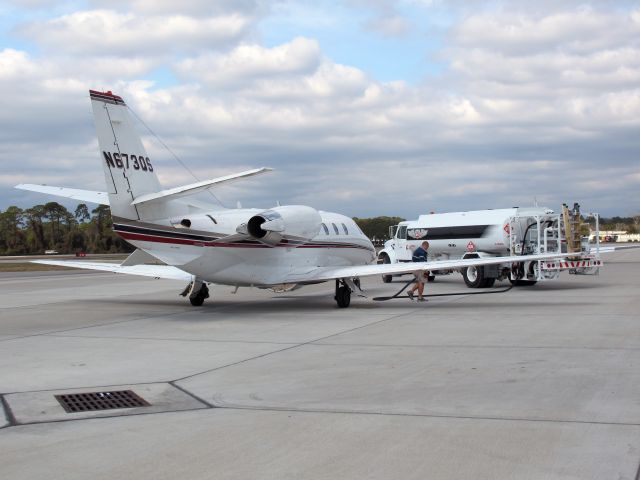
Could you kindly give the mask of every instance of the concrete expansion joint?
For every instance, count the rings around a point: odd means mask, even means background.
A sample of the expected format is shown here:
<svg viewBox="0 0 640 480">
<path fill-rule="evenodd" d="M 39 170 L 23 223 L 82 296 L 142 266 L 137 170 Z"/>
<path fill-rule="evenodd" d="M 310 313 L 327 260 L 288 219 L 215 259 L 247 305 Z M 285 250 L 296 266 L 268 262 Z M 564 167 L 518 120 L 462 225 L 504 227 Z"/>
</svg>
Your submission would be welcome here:
<svg viewBox="0 0 640 480">
<path fill-rule="evenodd" d="M 9 405 L 5 397 L 5 394 L 0 394 L 0 403 L 2 407 L 7 423 L 7 425 L 0 427 L 1 428 L 6 428 L 12 426 L 17 425 L 17 422 Z"/>
<path fill-rule="evenodd" d="M 230 343 L 253 344 L 284 345 L 297 345 L 297 342 L 283 342 L 261 341 L 231 340 L 203 339 L 164 338 L 145 337 L 133 336 L 110 336 L 109 339 L 128 340 L 140 340 L 164 342 L 186 342 L 209 343 Z M 103 339 L 106 337 L 95 335 L 64 335 L 56 333 L 48 333 L 47 337 L 64 338 L 82 338 Z"/>
<path fill-rule="evenodd" d="M 169 381 L 171 382 L 166 382 L 170 385 L 196 400 L 209 408 L 217 408 L 215 405 L 209 402 L 198 396 L 186 389 L 177 384 L 176 381 Z"/>
<path fill-rule="evenodd" d="M 124 413 L 119 413 L 111 415 L 104 415 L 93 417 L 85 417 L 49 420 L 33 421 L 27 421 L 23 422 L 15 421 L 2 428 L 8 428 L 35 425 L 40 425 L 61 423 L 91 421 L 97 421 L 118 418 L 123 418 L 145 416 L 190 412 L 208 410 L 208 408 L 191 408 L 193 409 L 170 410 L 166 411 L 152 412 Z"/>
<path fill-rule="evenodd" d="M 171 381 L 130 384 L 132 383 L 102 386 L 58 388 L 0 394 L 0 399 L 6 419 L 6 425 L 0 428 L 19 426 L 99 419 L 100 418 L 115 418 L 212 409 L 212 405 L 196 395 Z M 88 396 L 93 392 L 130 390 L 142 400 L 143 404 L 127 406 L 127 403 L 118 405 L 113 402 L 105 408 L 95 408 L 68 410 L 56 395 L 68 395 L 76 394 Z M 81 404 L 83 400 L 73 400 Z"/>
<path fill-rule="evenodd" d="M 288 351 L 297 348 L 309 345 L 342 335 L 349 333 L 394 320 L 407 316 L 412 315 L 414 311 L 409 311 L 371 322 L 366 324 L 314 339 L 300 343 L 292 344 L 284 348 L 269 352 L 245 359 L 209 369 L 192 374 L 173 380 L 173 382 L 181 382 L 202 375 L 227 368 L 242 364 L 255 360 L 264 358 L 268 356 Z"/>
<path fill-rule="evenodd" d="M 452 348 L 461 349 L 467 348 L 472 349 L 502 349 L 553 350 L 576 350 L 599 351 L 633 351 L 640 350 L 640 346 L 636 347 L 600 347 L 594 346 L 546 345 L 537 345 L 533 346 L 527 345 L 508 345 L 488 344 L 484 345 L 462 344 L 386 344 L 364 343 L 335 343 L 320 341 L 314 341 L 310 345 L 320 346 L 343 347 L 382 348 L 421 348 L 448 349 Z"/>
<path fill-rule="evenodd" d="M 37 337 L 64 337 L 64 335 L 58 335 L 64 333 L 107 326 L 124 324 L 129 323 L 146 320 L 152 318 L 162 318 L 171 317 L 183 313 L 183 311 L 161 315 L 140 315 L 136 317 L 113 322 L 109 322 L 87 325 L 67 329 L 55 330 L 33 334 L 19 336 L 1 340 L 2 342 Z M 88 335 L 84 338 L 91 338 Z M 22 307 L 14 307 L 18 309 Z"/>
<path fill-rule="evenodd" d="M 213 408 L 231 410 L 241 410 L 285 412 L 296 413 L 350 415 L 401 417 L 422 418 L 434 418 L 507 422 L 525 422 L 559 424 L 598 425 L 609 426 L 640 427 L 640 423 L 615 422 L 599 421 L 533 418 L 519 417 L 482 416 L 435 414 L 404 413 L 373 411 L 324 409 L 298 409 L 290 407 L 264 406 L 266 407 L 260 407 L 248 405 L 230 404 L 221 404 L 213 404 Z"/>
<path fill-rule="evenodd" d="M 5 392 L 0 395 L 7 396 L 5 395 L 23 394 L 47 392 L 55 392 L 75 390 L 105 389 L 119 388 L 131 385 L 130 383 L 125 383 L 121 384 L 95 385 L 88 385 L 68 387 L 54 388 L 31 390 L 26 390 L 9 392 Z M 172 380 L 157 380 L 159 381 L 139 382 L 135 383 L 135 385 L 150 385 L 162 383 L 170 384 Z"/>
</svg>

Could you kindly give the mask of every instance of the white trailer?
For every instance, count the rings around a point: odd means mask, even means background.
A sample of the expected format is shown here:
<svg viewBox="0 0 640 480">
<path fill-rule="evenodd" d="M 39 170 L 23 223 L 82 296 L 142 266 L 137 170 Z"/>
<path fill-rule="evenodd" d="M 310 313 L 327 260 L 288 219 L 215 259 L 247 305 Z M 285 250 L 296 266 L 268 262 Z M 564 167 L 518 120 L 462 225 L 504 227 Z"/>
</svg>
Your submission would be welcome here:
<svg viewBox="0 0 640 480">
<path fill-rule="evenodd" d="M 574 204 L 573 210 L 563 205 L 561 214 L 544 207 L 497 209 L 422 215 L 416 220 L 403 222 L 390 228 L 390 238 L 378 254 L 378 263 L 411 262 L 413 250 L 426 240 L 430 243 L 429 260 L 436 260 L 477 258 L 491 256 L 508 256 L 549 253 L 566 253 L 567 257 L 561 261 L 551 262 L 536 261 L 490 266 L 464 268 L 460 270 L 466 284 L 470 288 L 491 287 L 496 280 L 508 279 L 514 285 L 532 285 L 539 281 L 557 278 L 563 269 L 575 274 L 597 274 L 602 262 L 597 248 L 592 253 L 587 238 L 581 238 L 580 229 L 582 223 L 578 204 Z M 453 271 L 434 271 L 428 279 L 432 282 L 436 275 L 449 274 Z M 383 281 L 391 282 L 391 275 L 383 276 Z M 598 215 L 593 213 L 598 230 Z"/>
</svg>

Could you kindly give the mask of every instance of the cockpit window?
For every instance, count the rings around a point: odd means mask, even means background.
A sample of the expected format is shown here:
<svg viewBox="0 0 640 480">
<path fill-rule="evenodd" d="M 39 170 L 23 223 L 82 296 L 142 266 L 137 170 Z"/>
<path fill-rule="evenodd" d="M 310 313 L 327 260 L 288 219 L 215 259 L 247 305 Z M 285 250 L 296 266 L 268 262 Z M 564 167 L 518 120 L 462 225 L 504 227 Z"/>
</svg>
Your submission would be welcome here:
<svg viewBox="0 0 640 480">
<path fill-rule="evenodd" d="M 329 230 L 326 224 L 323 223 L 321 224 L 326 235 L 329 235 Z"/>
<path fill-rule="evenodd" d="M 342 225 L 343 230 L 345 234 L 345 235 L 349 235 L 349 233 L 346 225 L 345 224 L 345 223 L 340 224 Z"/>
<path fill-rule="evenodd" d="M 332 223 L 333 229 L 336 235 L 339 235 L 339 231 L 338 228 L 335 223 Z"/>
<path fill-rule="evenodd" d="M 217 222 L 214 217 L 211 217 L 213 216 L 207 214 L 206 216 L 210 218 L 214 224 L 217 224 Z"/>
</svg>

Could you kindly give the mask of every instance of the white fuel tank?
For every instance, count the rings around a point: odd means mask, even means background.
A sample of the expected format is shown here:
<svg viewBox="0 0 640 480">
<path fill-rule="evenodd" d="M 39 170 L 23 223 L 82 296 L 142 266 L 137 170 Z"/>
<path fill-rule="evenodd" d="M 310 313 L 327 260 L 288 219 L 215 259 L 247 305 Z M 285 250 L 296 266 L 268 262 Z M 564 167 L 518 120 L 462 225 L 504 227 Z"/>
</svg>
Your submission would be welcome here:
<svg viewBox="0 0 640 480">
<path fill-rule="evenodd" d="M 518 239 L 525 235 L 527 226 L 533 222 L 535 217 L 547 218 L 553 211 L 543 207 L 533 207 L 531 208 L 515 208 L 421 215 L 417 221 L 401 222 L 398 233 L 401 237 L 405 235 L 406 241 L 411 247 L 427 240 L 430 245 L 430 256 L 434 257 L 445 256 L 451 258 L 460 257 L 468 252 L 484 252 L 492 254 L 505 255 L 509 254 L 510 243 L 509 241 L 510 219 L 517 216 L 516 226 Z M 401 231 L 406 227 L 406 233 Z"/>
</svg>

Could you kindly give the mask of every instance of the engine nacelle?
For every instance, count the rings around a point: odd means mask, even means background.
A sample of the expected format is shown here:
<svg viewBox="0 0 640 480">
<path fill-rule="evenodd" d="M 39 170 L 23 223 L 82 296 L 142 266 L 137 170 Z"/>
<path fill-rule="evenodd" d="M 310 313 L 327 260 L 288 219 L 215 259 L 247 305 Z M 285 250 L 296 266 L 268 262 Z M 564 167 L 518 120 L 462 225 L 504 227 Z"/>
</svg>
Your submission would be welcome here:
<svg viewBox="0 0 640 480">
<path fill-rule="evenodd" d="M 315 237 L 320 231 L 322 219 L 318 211 L 308 206 L 291 205 L 289 206 L 282 206 L 267 210 L 250 218 L 246 225 L 246 230 L 248 234 L 259 241 L 273 245 L 277 244 L 285 237 L 295 240 L 308 241 Z"/>
</svg>

